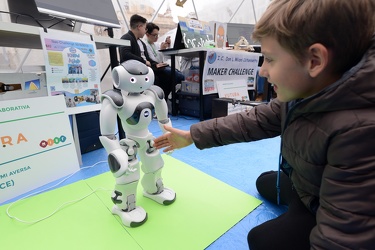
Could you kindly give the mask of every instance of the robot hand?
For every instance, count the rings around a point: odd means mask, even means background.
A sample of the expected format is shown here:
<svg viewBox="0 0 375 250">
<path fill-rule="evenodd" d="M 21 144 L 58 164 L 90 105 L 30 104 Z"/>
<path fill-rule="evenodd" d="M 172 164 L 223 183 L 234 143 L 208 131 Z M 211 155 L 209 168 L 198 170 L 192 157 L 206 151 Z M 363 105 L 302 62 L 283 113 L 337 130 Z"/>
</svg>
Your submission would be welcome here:
<svg viewBox="0 0 375 250">
<path fill-rule="evenodd" d="M 110 169 L 113 174 L 113 176 L 117 178 L 121 176 L 127 176 L 137 171 L 137 169 L 130 168 L 129 162 L 129 158 L 132 158 L 136 153 L 132 147 L 123 148 L 125 147 L 122 144 L 126 145 L 121 141 L 119 142 L 115 139 L 111 139 L 105 136 L 99 136 L 100 140 L 102 144 L 106 150 L 108 154 L 108 162 Z"/>
<path fill-rule="evenodd" d="M 136 170 L 129 168 L 128 159 L 128 155 L 121 149 L 116 149 L 108 154 L 108 158 L 109 166 L 112 172 L 113 176 L 117 178 L 121 176 L 127 176 L 135 172 Z"/>
</svg>

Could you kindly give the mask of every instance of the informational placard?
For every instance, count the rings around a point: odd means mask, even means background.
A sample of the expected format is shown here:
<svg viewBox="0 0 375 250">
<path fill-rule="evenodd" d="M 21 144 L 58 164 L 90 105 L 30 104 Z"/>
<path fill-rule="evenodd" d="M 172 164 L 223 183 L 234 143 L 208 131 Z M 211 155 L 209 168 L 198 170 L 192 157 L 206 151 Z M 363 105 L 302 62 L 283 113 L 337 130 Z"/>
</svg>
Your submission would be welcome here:
<svg viewBox="0 0 375 250">
<path fill-rule="evenodd" d="M 245 101 L 249 101 L 249 97 L 246 82 L 245 82 L 241 80 L 232 80 L 230 81 L 218 81 L 216 82 L 218 90 L 218 94 L 220 98 L 228 98 L 238 100 L 243 102 Z M 239 112 L 243 111 L 245 107 L 244 106 L 240 104 L 236 104 L 228 103 L 228 110 L 227 114 L 229 115 L 230 114 Z"/>
<path fill-rule="evenodd" d="M 214 22 L 214 39 L 216 48 L 222 48 L 226 47 L 227 37 L 227 25 L 224 23 L 218 22 Z"/>
<path fill-rule="evenodd" d="M 209 49 L 207 52 L 203 72 L 203 76 L 202 80 L 203 86 L 203 94 L 205 95 L 215 93 L 217 93 L 216 81 L 228 81 L 239 80 L 245 82 L 248 90 L 255 90 L 255 82 L 258 65 L 259 58 L 262 54 L 256 53 L 239 51 L 220 49 Z"/>
<path fill-rule="evenodd" d="M 44 96 L 48 96 L 45 75 L 44 73 L 40 74 L 32 73 L 0 73 L 0 88 L 1 84 L 5 84 L 9 86 L 19 85 L 21 89 L 16 89 L 8 91 L 2 92 L 0 89 L 0 101 L 6 100 L 10 100 L 28 98 L 34 98 Z"/>
<path fill-rule="evenodd" d="M 68 116 L 65 112 L 66 109 L 63 95 L 50 97 L 29 98 L 16 100 L 0 101 L 0 203 L 13 198 L 79 170 L 79 165 Z"/>
<path fill-rule="evenodd" d="M 90 35 L 83 35 L 78 33 L 47 29 L 47 32 L 41 28 L 40 33 L 41 40 L 46 63 L 46 70 L 48 93 L 50 96 L 61 95 L 65 97 L 66 106 L 68 107 L 67 112 L 70 114 L 74 114 L 98 110 L 100 110 L 100 67 L 95 43 Z"/>
<path fill-rule="evenodd" d="M 179 22 L 178 27 L 180 29 L 182 37 L 182 40 L 185 46 L 185 48 L 189 48 L 204 47 L 205 42 L 210 41 L 214 41 L 212 26 L 207 22 L 200 21 L 198 20 L 181 17 L 178 17 Z"/>
</svg>

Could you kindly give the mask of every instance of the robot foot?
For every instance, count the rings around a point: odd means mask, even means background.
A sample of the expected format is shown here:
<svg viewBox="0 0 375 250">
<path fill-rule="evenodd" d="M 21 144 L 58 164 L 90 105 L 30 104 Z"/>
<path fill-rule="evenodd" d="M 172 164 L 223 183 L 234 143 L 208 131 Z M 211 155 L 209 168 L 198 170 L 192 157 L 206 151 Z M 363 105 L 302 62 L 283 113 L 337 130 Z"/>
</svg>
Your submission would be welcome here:
<svg viewBox="0 0 375 250">
<path fill-rule="evenodd" d="M 145 191 L 143 191 L 143 195 L 146 197 L 151 199 L 163 205 L 168 205 L 172 204 L 175 200 L 176 198 L 176 194 L 172 189 L 166 188 L 164 186 L 164 190 L 161 193 L 157 194 L 150 194 Z"/>
<path fill-rule="evenodd" d="M 115 204 L 112 208 L 112 214 L 118 215 L 121 219 L 123 224 L 128 227 L 137 227 L 145 223 L 147 219 L 147 214 L 145 210 L 141 207 L 137 206 L 136 208 L 129 212 L 125 212 L 117 207 Z"/>
</svg>

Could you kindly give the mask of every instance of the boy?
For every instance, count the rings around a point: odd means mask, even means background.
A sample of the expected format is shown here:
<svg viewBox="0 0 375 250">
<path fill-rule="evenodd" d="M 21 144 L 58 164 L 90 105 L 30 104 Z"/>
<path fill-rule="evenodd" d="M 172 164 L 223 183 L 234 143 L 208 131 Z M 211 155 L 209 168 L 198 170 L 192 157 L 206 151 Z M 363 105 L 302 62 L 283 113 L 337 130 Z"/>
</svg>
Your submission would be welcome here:
<svg viewBox="0 0 375 250">
<path fill-rule="evenodd" d="M 249 111 L 206 121 L 192 125 L 189 132 L 166 127 L 170 133 L 155 139 L 156 148 L 166 147 L 164 151 L 169 151 L 192 144 L 201 149 L 241 142 L 247 142 L 281 135 L 281 154 L 278 172 L 267 172 L 258 177 L 256 185 L 259 192 L 265 199 L 288 206 L 288 211 L 279 217 L 264 223 L 252 229 L 247 236 L 250 249 L 373 249 L 375 245 L 375 153 L 373 149 L 375 140 L 375 17 L 375 0 L 274 0 L 256 25 L 253 35 L 255 39 L 260 41 L 264 60 L 260 72 L 274 87 L 277 97 L 268 104 L 261 105 Z"/>
</svg>

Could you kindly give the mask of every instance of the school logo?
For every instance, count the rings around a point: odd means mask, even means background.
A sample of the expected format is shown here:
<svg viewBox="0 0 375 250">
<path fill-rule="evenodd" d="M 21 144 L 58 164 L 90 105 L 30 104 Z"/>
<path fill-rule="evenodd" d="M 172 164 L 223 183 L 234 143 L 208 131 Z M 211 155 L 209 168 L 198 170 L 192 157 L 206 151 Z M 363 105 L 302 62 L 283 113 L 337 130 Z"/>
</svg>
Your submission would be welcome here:
<svg viewBox="0 0 375 250">
<path fill-rule="evenodd" d="M 207 60 L 209 64 L 213 64 L 216 60 L 217 59 L 217 55 L 216 52 L 212 51 L 210 51 L 209 53 L 208 51 Z"/>
</svg>

